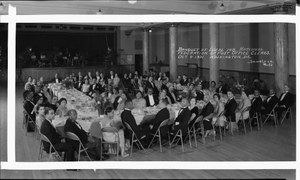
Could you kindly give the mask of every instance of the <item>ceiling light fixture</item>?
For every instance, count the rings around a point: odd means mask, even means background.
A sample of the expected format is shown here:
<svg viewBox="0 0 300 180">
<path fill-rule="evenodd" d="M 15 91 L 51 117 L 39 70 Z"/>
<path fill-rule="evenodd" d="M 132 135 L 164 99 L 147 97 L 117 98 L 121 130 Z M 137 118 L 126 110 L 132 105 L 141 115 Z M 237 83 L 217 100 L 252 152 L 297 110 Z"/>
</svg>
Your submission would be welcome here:
<svg viewBox="0 0 300 180">
<path fill-rule="evenodd" d="M 128 3 L 133 4 L 134 4 L 138 1 L 136 0 L 128 0 Z"/>
<path fill-rule="evenodd" d="M 220 11 L 225 11 L 226 9 L 226 8 L 223 3 L 223 0 L 222 1 L 222 3 L 220 7 L 219 8 Z"/>
<path fill-rule="evenodd" d="M 152 29 L 149 29 L 149 32 L 152 33 Z"/>
<path fill-rule="evenodd" d="M 0 3 L 0 11 L 2 11 L 6 8 L 5 7 L 1 1 Z"/>
<path fill-rule="evenodd" d="M 97 15 L 99 15 L 103 14 L 100 8 L 99 11 L 96 12 Z"/>
</svg>

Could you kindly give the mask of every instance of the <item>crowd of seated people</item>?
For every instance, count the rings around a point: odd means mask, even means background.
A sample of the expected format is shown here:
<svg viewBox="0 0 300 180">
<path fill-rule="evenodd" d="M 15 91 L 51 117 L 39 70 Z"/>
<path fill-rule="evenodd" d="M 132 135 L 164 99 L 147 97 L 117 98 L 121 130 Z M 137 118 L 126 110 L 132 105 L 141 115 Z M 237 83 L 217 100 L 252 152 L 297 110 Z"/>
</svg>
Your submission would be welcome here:
<svg viewBox="0 0 300 180">
<path fill-rule="evenodd" d="M 229 82 L 220 80 L 217 87 L 215 80 L 211 82 L 205 81 L 198 77 L 194 78 L 188 77 L 184 74 L 178 77 L 174 82 L 170 82 L 166 73 L 157 73 L 152 70 L 150 72 L 140 76 L 137 72 L 126 74 L 120 78 L 118 74 L 110 71 L 108 75 L 104 75 L 98 72 L 94 75 L 89 72 L 85 75 L 78 71 L 78 76 L 72 74 L 62 78 L 56 74 L 51 83 L 61 83 L 71 82 L 70 88 L 74 88 L 91 97 L 95 102 L 95 107 L 98 111 L 99 115 L 105 114 L 105 121 L 102 122 L 102 127 L 117 127 L 121 143 L 120 148 L 122 157 L 128 156 L 125 150 L 125 139 L 130 139 L 130 132 L 126 127 L 126 123 L 130 126 L 136 134 L 138 138 L 147 148 L 152 137 L 150 134 L 155 132 L 161 122 L 169 117 L 169 110 L 167 106 L 173 104 L 180 103 L 181 108 L 173 122 L 164 131 L 169 131 L 172 139 L 180 129 L 185 137 L 189 127 L 199 118 L 195 127 L 200 128 L 202 137 L 217 135 L 213 127 L 217 125 L 225 127 L 232 131 L 238 128 L 241 119 L 245 120 L 253 117 L 255 113 L 260 113 L 263 115 L 268 115 L 277 103 L 276 111 L 278 119 L 282 118 L 283 112 L 293 105 L 295 98 L 289 91 L 289 85 L 284 85 L 285 92 L 282 92 L 281 96 L 277 98 L 273 89 L 271 89 L 268 97 L 264 99 L 261 98 L 259 88 L 254 90 L 254 96 L 250 101 L 249 94 L 250 90 L 245 86 L 240 90 L 238 96 L 232 86 L 237 83 L 226 84 Z M 32 119 L 42 121 L 46 113 L 43 109 L 47 107 L 52 108 L 54 115 L 65 116 L 70 116 L 70 111 L 66 108 L 67 100 L 63 98 L 58 100 L 48 88 L 48 85 L 44 83 L 42 77 L 38 82 L 34 82 L 30 76 L 25 86 L 24 99 L 24 107 Z M 132 109 L 141 109 L 156 106 L 161 108 L 152 121 L 138 125 L 132 113 Z M 114 124 L 112 120 L 115 110 L 124 110 L 121 114 L 123 126 L 121 127 Z M 96 142 L 91 140 L 93 148 L 99 148 Z M 241 113 L 249 106 L 251 107 L 249 112 Z M 104 138 L 108 141 L 112 138 L 107 134 Z M 71 112 L 75 120 L 76 112 Z M 220 116 L 223 111 L 225 111 L 224 116 Z M 255 126 L 255 120 L 252 125 Z"/>
</svg>

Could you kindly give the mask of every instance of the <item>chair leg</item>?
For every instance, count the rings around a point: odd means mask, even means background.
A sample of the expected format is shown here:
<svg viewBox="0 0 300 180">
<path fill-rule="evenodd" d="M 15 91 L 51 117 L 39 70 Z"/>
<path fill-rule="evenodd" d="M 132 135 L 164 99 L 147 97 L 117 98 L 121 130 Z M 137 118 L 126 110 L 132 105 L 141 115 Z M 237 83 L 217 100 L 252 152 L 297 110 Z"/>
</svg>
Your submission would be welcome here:
<svg viewBox="0 0 300 180">
<path fill-rule="evenodd" d="M 160 149 L 161 154 L 162 152 L 162 143 L 160 129 L 159 132 L 159 139 Z"/>
<path fill-rule="evenodd" d="M 243 118 L 242 120 L 244 128 L 244 132 L 246 135 L 246 130 L 245 121 Z"/>
<path fill-rule="evenodd" d="M 189 140 L 190 148 L 192 148 L 191 140 L 191 136 L 190 133 L 191 133 L 189 129 L 188 130 L 188 136 Z"/>
<path fill-rule="evenodd" d="M 133 146 L 133 140 L 134 138 L 132 133 L 131 146 L 131 152 L 130 156 L 132 156 Z"/>
<path fill-rule="evenodd" d="M 221 141 L 222 139 L 222 130 L 221 126 L 219 126 L 220 138 Z"/>
<path fill-rule="evenodd" d="M 197 138 L 195 129 L 195 127 L 193 132 L 194 134 L 194 138 L 196 149 L 197 147 Z"/>
<path fill-rule="evenodd" d="M 184 147 L 183 142 L 183 135 L 181 129 L 180 132 L 181 135 L 180 136 L 182 149 L 182 152 L 184 152 L 184 148 L 183 145 Z"/>
</svg>

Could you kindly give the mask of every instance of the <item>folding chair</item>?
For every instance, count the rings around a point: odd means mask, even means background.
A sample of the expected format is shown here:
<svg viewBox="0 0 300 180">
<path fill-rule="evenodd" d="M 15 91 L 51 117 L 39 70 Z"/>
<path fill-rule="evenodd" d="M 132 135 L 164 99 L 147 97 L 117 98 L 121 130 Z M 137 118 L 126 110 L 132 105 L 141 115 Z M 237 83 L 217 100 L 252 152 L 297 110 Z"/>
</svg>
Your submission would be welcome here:
<svg viewBox="0 0 300 180">
<path fill-rule="evenodd" d="M 85 153 L 90 161 L 91 161 L 91 159 L 86 150 L 89 148 L 84 147 L 83 143 L 81 141 L 77 135 L 71 132 L 66 132 L 66 134 L 67 138 L 72 140 L 77 141 L 79 142 L 78 157 L 78 161 L 80 160 L 80 156 L 82 152 L 86 152 Z"/>
<path fill-rule="evenodd" d="M 241 113 L 241 115 L 239 119 L 242 120 L 243 125 L 244 129 L 244 133 L 246 134 L 246 128 L 244 116 L 243 116 L 245 112 L 249 112 L 251 108 L 251 106 L 249 106 L 245 108 Z"/>
<path fill-rule="evenodd" d="M 277 108 L 278 104 L 278 102 L 273 108 L 269 114 L 267 114 L 268 116 L 267 117 L 262 124 L 262 127 L 264 125 L 269 118 L 269 117 L 273 117 L 274 121 L 275 127 L 277 127 L 278 121 L 277 116 L 275 110 Z"/>
<path fill-rule="evenodd" d="M 29 124 L 33 124 L 34 126 L 34 136 L 36 136 L 37 130 L 37 126 L 35 122 L 33 121 L 31 117 L 25 109 L 24 108 L 24 112 L 26 115 L 24 116 L 27 116 L 26 124 L 25 129 L 26 129 L 25 136 L 27 136 L 27 133 Z"/>
<path fill-rule="evenodd" d="M 259 131 L 260 129 L 259 127 L 260 125 L 261 120 L 262 122 L 261 117 L 261 113 L 259 112 L 255 112 L 253 116 L 249 118 L 250 122 L 249 120 L 250 125 L 250 129 L 252 132 L 252 119 L 254 119 L 255 118 L 257 122 L 257 127 Z"/>
<path fill-rule="evenodd" d="M 61 156 L 58 151 L 55 149 L 53 145 L 48 138 L 44 135 L 40 133 L 41 137 L 40 141 L 40 145 L 38 157 L 38 160 L 40 160 L 44 157 L 42 157 L 44 148 L 43 145 L 43 141 L 44 141 L 50 144 L 49 153 L 50 154 L 54 153 L 55 154 L 55 158 L 58 160 L 62 161 L 64 160 L 63 156 L 64 156 L 63 152 Z M 53 153 L 52 151 L 53 149 Z"/>
<path fill-rule="evenodd" d="M 230 130 L 232 137 L 233 135 L 233 128 L 231 127 L 232 125 L 232 121 L 230 116 L 227 118 L 225 119 L 227 120 L 225 124 L 229 125 L 228 126 L 229 132 Z M 225 137 L 225 132 L 224 135 Z"/>
<path fill-rule="evenodd" d="M 22 128 L 25 129 L 26 128 L 27 116 L 26 110 L 24 108 L 23 113 L 23 124 Z"/>
<path fill-rule="evenodd" d="M 140 147 L 144 150 L 145 154 L 147 154 L 142 144 L 139 140 L 137 136 L 134 131 L 133 131 L 131 127 L 128 123 L 124 122 L 127 129 L 132 132 L 131 135 L 131 152 L 130 156 L 132 156 L 133 147 L 133 143 L 136 143 L 137 146 Z M 142 139 L 146 137 L 145 135 L 140 138 Z"/>
<path fill-rule="evenodd" d="M 195 124 L 199 122 L 200 121 L 200 117 L 198 117 L 192 125 L 191 128 L 188 126 L 188 136 L 189 140 L 190 148 L 192 148 L 192 144 L 191 140 L 193 136 L 194 137 L 195 145 L 196 148 L 197 146 L 197 135 L 196 135 L 198 131 L 197 132 L 198 128 L 197 126 L 197 131 L 195 125 Z M 190 119 L 189 123 L 187 124 L 190 124 L 193 118 L 194 120 L 195 116 L 192 116 Z"/>
<path fill-rule="evenodd" d="M 290 113 L 290 118 L 289 116 L 291 124 L 292 122 L 292 116 L 291 107 L 288 107 L 290 108 L 286 108 L 288 109 L 286 110 L 284 115 L 280 123 L 284 123 L 283 122 L 285 119 L 287 115 L 287 113 Z"/>
<path fill-rule="evenodd" d="M 149 133 L 154 136 L 153 137 L 148 147 L 148 148 L 151 147 L 152 143 L 153 143 L 155 138 L 158 138 L 158 142 L 160 143 L 160 151 L 162 154 L 162 145 L 161 128 L 167 126 L 170 119 L 169 118 L 162 121 L 158 128 L 154 134 L 153 133 Z"/>
<path fill-rule="evenodd" d="M 214 131 L 216 126 L 219 127 L 220 136 L 220 140 L 222 140 L 222 127 L 224 131 L 224 137 L 225 135 L 225 127 L 226 123 L 225 122 L 224 126 L 220 126 L 218 123 L 219 118 L 224 115 L 226 111 L 225 110 L 223 111 L 218 115 L 220 116 L 217 116 L 217 120 L 213 125 L 213 127 Z"/>
<path fill-rule="evenodd" d="M 102 153 L 105 154 L 116 154 L 117 156 L 117 161 L 119 156 L 120 142 L 118 132 L 118 130 L 114 127 L 105 127 L 101 129 L 103 135 L 103 133 L 112 133 L 114 136 L 115 137 L 113 142 L 110 142 L 102 140 L 102 144 L 114 145 L 115 143 L 116 147 L 116 153 Z"/>
<path fill-rule="evenodd" d="M 183 134 L 181 129 L 179 129 L 176 133 L 172 141 L 170 143 L 170 132 L 168 133 L 169 141 L 169 148 L 172 148 L 172 145 L 176 138 L 179 138 L 176 143 L 176 146 L 178 144 L 179 140 L 181 140 L 182 152 L 184 152 L 184 148 L 183 145 L 184 147 L 183 142 Z"/>
</svg>

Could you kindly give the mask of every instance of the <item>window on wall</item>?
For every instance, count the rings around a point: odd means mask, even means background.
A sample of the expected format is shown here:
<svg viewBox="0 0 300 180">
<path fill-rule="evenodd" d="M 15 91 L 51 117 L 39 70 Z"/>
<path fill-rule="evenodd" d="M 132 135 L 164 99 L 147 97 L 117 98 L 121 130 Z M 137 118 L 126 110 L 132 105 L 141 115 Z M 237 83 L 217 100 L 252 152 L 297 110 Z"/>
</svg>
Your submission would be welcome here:
<svg viewBox="0 0 300 180">
<path fill-rule="evenodd" d="M 140 40 L 136 40 L 135 43 L 135 50 L 142 50 L 143 48 L 143 42 Z"/>
</svg>

